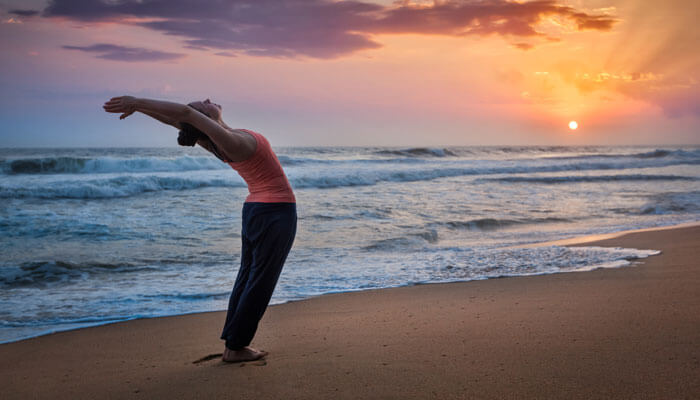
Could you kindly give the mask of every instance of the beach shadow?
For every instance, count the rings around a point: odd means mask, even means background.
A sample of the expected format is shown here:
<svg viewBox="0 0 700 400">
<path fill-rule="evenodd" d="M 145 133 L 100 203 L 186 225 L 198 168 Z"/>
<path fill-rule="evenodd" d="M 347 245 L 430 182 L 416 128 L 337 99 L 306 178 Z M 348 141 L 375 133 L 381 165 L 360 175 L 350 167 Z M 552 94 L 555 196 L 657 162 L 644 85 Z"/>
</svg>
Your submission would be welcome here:
<svg viewBox="0 0 700 400">
<path fill-rule="evenodd" d="M 198 364 L 209 361 L 217 359 L 221 360 L 220 361 L 219 365 L 237 365 L 241 367 L 245 366 L 246 364 L 250 364 L 256 366 L 263 366 L 267 365 L 266 359 L 263 359 L 252 361 L 232 363 L 221 361 L 222 353 L 213 353 L 200 358 L 192 362 L 194 364 Z"/>
<path fill-rule="evenodd" d="M 220 359 L 223 355 L 223 353 L 213 353 L 215 354 L 210 354 L 200 358 L 192 362 L 193 364 L 197 364 L 215 359 L 219 358 Z"/>
</svg>

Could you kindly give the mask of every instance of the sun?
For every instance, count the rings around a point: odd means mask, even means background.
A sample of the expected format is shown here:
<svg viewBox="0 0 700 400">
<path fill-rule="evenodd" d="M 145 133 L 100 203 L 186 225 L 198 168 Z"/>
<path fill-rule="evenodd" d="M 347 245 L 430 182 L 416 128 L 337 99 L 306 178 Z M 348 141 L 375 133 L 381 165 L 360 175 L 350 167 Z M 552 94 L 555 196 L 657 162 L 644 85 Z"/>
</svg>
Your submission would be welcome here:
<svg viewBox="0 0 700 400">
<path fill-rule="evenodd" d="M 576 130 L 578 127 L 578 123 L 575 121 L 570 121 L 568 125 L 568 126 L 570 130 Z"/>
</svg>

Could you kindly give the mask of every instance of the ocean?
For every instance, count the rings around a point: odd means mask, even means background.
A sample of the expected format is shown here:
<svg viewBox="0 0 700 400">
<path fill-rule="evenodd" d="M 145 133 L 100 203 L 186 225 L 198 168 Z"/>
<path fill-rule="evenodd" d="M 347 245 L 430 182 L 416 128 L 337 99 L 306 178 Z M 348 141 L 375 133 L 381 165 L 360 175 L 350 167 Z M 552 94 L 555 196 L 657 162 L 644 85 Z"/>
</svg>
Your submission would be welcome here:
<svg viewBox="0 0 700 400">
<path fill-rule="evenodd" d="M 452 147 L 418 148 L 329 147 L 275 148 L 297 196 L 299 219 L 298 235 L 272 299 L 273 305 L 328 293 L 411 285 L 634 266 L 634 261 L 657 253 L 656 249 L 613 249 L 596 247 L 518 246 L 576 236 L 700 221 L 700 147 L 684 146 L 630 147 L 541 147 Z M 225 309 L 239 264 L 241 209 L 248 189 L 234 170 L 199 148 L 77 148 L 73 149 L 0 149 L 0 342 L 9 342 L 57 331 L 132 319 Z"/>
</svg>

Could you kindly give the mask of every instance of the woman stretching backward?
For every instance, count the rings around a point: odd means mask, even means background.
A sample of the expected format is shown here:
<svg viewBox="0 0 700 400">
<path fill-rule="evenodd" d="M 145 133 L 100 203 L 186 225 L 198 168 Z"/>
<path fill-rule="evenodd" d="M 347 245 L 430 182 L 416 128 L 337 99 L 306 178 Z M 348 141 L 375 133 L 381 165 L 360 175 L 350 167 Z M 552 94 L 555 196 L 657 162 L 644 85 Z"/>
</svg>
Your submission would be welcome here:
<svg viewBox="0 0 700 400">
<path fill-rule="evenodd" d="M 263 351 L 257 350 L 249 346 L 267 306 L 295 237 L 297 221 L 295 196 L 280 164 L 268 141 L 260 134 L 246 129 L 231 129 L 222 119 L 222 107 L 208 100 L 191 102 L 187 105 L 164 101 L 123 96 L 113 98 L 104 104 L 105 111 L 112 113 L 121 113 L 120 120 L 138 111 L 164 123 L 180 129 L 178 141 L 181 145 L 200 145 L 237 171 L 248 185 L 249 193 L 243 206 L 242 217 L 242 244 L 240 269 L 229 302 L 228 311 L 221 338 L 226 341 L 222 361 L 233 362 L 258 360 L 268 354 Z"/>
</svg>

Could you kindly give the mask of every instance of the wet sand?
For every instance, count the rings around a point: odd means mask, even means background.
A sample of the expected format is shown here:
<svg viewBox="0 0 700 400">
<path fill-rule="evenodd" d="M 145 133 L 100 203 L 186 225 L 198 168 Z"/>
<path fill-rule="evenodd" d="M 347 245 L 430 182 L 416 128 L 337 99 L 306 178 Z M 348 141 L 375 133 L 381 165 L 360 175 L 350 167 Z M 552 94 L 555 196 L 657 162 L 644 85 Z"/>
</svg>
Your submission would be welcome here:
<svg viewBox="0 0 700 400">
<path fill-rule="evenodd" d="M 139 320 L 54 334 L 0 346 L 0 381 L 3 399 L 159 398 L 313 399 L 372 398 L 420 399 L 525 398 L 700 398 L 700 226 L 632 233 L 586 245 L 616 246 L 663 250 L 633 267 L 573 273 L 418 286 L 330 295 L 268 308 L 253 345 L 271 353 L 264 361 L 225 365 L 216 358 L 196 363 L 192 362 L 224 349 L 218 337 L 225 316 L 222 312 Z"/>
</svg>

